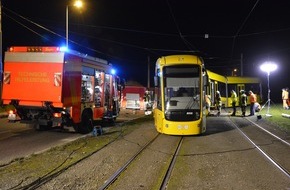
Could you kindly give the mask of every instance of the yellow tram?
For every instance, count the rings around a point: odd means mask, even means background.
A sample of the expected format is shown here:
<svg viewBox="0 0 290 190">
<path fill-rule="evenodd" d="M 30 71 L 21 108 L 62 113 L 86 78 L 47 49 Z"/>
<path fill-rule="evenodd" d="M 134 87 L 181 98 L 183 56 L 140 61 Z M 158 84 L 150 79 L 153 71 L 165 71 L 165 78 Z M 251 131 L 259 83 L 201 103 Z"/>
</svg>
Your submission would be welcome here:
<svg viewBox="0 0 290 190">
<path fill-rule="evenodd" d="M 172 135 L 196 135 L 204 133 L 206 130 L 206 117 L 207 113 L 206 104 L 206 98 L 211 100 L 211 105 L 214 105 L 214 99 L 217 91 L 220 91 L 222 103 L 223 107 L 231 107 L 230 92 L 231 90 L 235 90 L 239 98 L 241 90 L 250 91 L 250 90 L 256 94 L 258 103 L 262 101 L 262 88 L 260 79 L 256 77 L 226 76 L 221 75 L 205 69 L 204 67 L 204 63 L 201 57 L 194 55 L 170 55 L 161 57 L 157 61 L 155 67 L 155 77 L 154 75 L 155 93 L 153 110 L 154 124 L 156 130 L 160 133 Z"/>
<path fill-rule="evenodd" d="M 206 110 L 204 96 L 205 98 L 205 92 L 208 80 L 202 58 L 195 55 L 172 55 L 161 57 L 157 60 L 155 70 L 155 75 L 154 79 L 155 87 L 154 110 L 153 109 L 154 124 L 157 131 L 164 134 L 175 135 L 195 135 L 204 133 L 206 130 Z"/>
<path fill-rule="evenodd" d="M 209 81 L 209 85 L 207 86 L 206 93 L 210 98 L 212 104 L 210 105 L 214 105 L 214 98 L 216 94 L 216 91 L 220 91 L 222 103 L 223 107 L 232 107 L 231 104 L 230 94 L 231 90 L 232 90 L 236 91 L 238 98 L 237 97 L 238 102 L 240 98 L 240 91 L 243 90 L 248 94 L 249 91 L 252 91 L 257 97 L 257 102 L 262 102 L 262 84 L 260 78 L 256 77 L 233 76 L 225 76 L 215 73 L 211 71 L 207 70 L 208 79 Z M 248 104 L 250 104 L 249 99 L 248 97 Z M 239 102 L 236 104 L 239 105 Z"/>
</svg>

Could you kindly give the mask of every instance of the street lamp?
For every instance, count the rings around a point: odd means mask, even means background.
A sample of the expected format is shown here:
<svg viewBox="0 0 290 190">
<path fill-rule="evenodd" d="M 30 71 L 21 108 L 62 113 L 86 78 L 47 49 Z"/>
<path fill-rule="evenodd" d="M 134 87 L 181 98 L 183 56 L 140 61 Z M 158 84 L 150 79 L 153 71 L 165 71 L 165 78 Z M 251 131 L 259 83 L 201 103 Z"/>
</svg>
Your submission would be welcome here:
<svg viewBox="0 0 290 190">
<path fill-rule="evenodd" d="M 66 48 L 68 48 L 68 40 L 69 42 L 68 38 L 69 40 L 68 33 L 69 29 L 68 28 L 69 23 L 68 19 L 69 15 L 69 11 L 68 9 L 70 8 L 67 8 L 71 5 L 67 5 L 66 8 Z M 76 0 L 73 5 L 74 6 L 78 8 L 80 8 L 84 5 L 83 4 L 81 0 Z"/>
<path fill-rule="evenodd" d="M 276 70 L 277 69 L 277 65 L 275 63 L 267 61 L 268 62 L 263 63 L 260 67 L 260 68 L 262 71 L 267 73 L 268 89 L 268 99 L 266 103 L 262 106 L 262 110 L 264 108 L 267 103 L 268 106 L 266 116 L 273 116 L 269 114 L 270 102 L 271 102 L 270 95 L 270 90 L 269 79 L 270 73 Z"/>
<path fill-rule="evenodd" d="M 232 71 L 232 76 L 237 76 L 237 70 L 238 72 L 237 68 L 234 68 Z"/>
</svg>

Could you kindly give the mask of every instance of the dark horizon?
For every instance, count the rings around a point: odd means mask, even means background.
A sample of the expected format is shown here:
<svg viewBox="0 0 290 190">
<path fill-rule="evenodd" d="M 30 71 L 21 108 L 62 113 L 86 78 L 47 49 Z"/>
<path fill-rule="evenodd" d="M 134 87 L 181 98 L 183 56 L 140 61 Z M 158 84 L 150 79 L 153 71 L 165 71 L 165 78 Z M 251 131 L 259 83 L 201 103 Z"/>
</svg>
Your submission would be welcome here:
<svg viewBox="0 0 290 190">
<path fill-rule="evenodd" d="M 136 2 L 125 0 L 119 2 L 103 0 L 93 1 L 84 1 L 86 7 L 81 12 L 69 7 L 69 47 L 74 50 L 107 60 L 117 68 L 119 75 L 127 80 L 135 80 L 147 87 L 148 62 L 150 62 L 150 74 L 151 87 L 153 83 L 153 75 L 155 62 L 159 56 L 174 54 L 197 54 L 203 57 L 207 69 L 223 75 L 230 75 L 233 69 L 237 68 L 239 73 L 243 64 L 243 76 L 249 76 L 260 77 L 263 81 L 263 95 L 267 97 L 267 76 L 258 68 L 262 63 L 268 60 L 276 62 L 278 66 L 277 70 L 271 73 L 270 80 L 271 99 L 278 104 L 281 100 L 281 89 L 290 85 L 287 80 L 290 70 L 288 62 L 290 61 L 290 37 L 289 33 L 290 27 L 290 13 L 288 9 L 290 5 L 289 0 L 280 0 L 276 2 L 269 0 L 260 1 L 242 0 L 233 2 L 224 0 L 216 2 L 208 0 L 200 2 L 178 1 L 174 0 L 154 1 L 147 1 L 143 0 Z M 58 1 L 54 0 L 42 2 L 34 0 L 23 1 L 9 0 L 2 0 L 2 19 L 3 51 L 12 46 L 65 46 L 66 7 L 72 1 Z"/>
</svg>

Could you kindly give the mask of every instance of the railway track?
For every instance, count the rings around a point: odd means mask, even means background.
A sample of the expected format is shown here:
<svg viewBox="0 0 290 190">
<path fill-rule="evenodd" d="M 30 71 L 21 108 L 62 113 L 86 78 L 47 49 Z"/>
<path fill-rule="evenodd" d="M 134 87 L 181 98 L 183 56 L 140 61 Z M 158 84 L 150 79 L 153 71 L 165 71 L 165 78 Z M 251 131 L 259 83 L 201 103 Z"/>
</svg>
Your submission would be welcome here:
<svg viewBox="0 0 290 190">
<path fill-rule="evenodd" d="M 126 171 L 127 167 L 134 162 L 137 158 L 139 156 L 156 140 L 160 135 L 161 134 L 158 134 L 150 141 L 137 152 L 133 157 L 129 159 L 127 163 L 125 164 L 109 178 L 103 186 L 98 189 L 100 190 L 104 190 L 110 188 L 110 184 L 111 186 L 118 178 L 122 173 Z M 171 173 L 175 165 L 175 162 L 181 146 L 182 146 L 183 136 L 179 137 L 177 144 L 178 145 L 174 147 L 174 154 L 168 155 L 170 158 L 170 164 L 169 164 L 165 173 L 161 178 L 163 178 L 162 182 L 160 185 L 159 189 L 165 190 L 170 179 Z"/>
<path fill-rule="evenodd" d="M 287 187 L 287 179 L 290 181 L 288 160 L 290 155 L 289 150 L 290 146 L 287 140 L 279 137 L 248 118 L 238 117 L 212 117 L 208 123 L 208 131 L 205 135 L 199 136 L 170 136 L 157 133 L 150 122 L 141 127 L 131 135 L 123 136 L 120 132 L 120 137 L 121 141 L 117 141 L 102 153 L 102 149 L 77 163 L 57 173 L 48 175 L 38 179 L 26 186 L 13 187 L 9 189 L 58 189 L 62 187 L 69 189 L 175 189 L 188 189 L 201 188 L 210 189 L 215 187 L 224 188 L 228 187 L 234 189 L 239 185 L 249 189 L 266 184 L 266 188 L 270 189 L 269 183 L 282 182 L 280 187 Z M 129 155 L 121 159 L 117 159 L 122 153 Z M 244 179 L 240 182 L 232 183 L 236 179 Z M 123 153 L 117 150 L 124 149 Z M 265 172 L 266 178 L 261 175 Z M 80 179 L 86 180 L 78 183 Z M 89 168 L 84 165 L 91 165 Z M 262 172 L 257 172 L 260 168 Z M 109 151 L 113 152 L 108 155 Z M 95 160 L 99 160 L 98 164 Z M 139 141 L 141 137 L 143 140 Z"/>
<path fill-rule="evenodd" d="M 113 127 L 117 128 L 117 132 L 119 133 L 116 138 L 113 139 L 104 145 L 100 148 L 94 151 L 88 155 L 83 157 L 75 162 L 72 163 L 62 168 L 62 164 L 58 167 L 62 169 L 57 168 L 49 172 L 42 176 L 40 176 L 35 180 L 31 181 L 28 183 L 24 180 L 21 181 L 17 184 L 12 187 L 8 188 L 10 190 L 24 190 L 22 189 L 29 190 L 37 189 L 40 187 L 56 178 L 70 168 L 87 159 L 105 148 L 112 143 L 114 143 L 117 139 L 122 138 L 123 132 L 123 126 L 131 122 L 134 122 L 135 119 L 127 120 L 118 123 Z M 10 167 L 8 163 L 5 167 Z M 66 161 L 65 159 L 63 163 L 67 162 Z M 74 150 L 73 152 L 70 154 L 74 154 Z M 71 156 L 68 156 L 68 160 L 69 158 Z"/>
<path fill-rule="evenodd" d="M 107 180 L 106 179 L 106 183 L 103 186 L 98 189 L 102 190 L 107 189 L 120 175 L 123 171 L 124 172 L 127 168 L 143 151 L 144 150 L 153 142 L 155 141 L 155 139 L 161 134 L 157 134 L 155 137 L 146 144 L 134 155 L 119 169 Z"/>
<path fill-rule="evenodd" d="M 169 166 L 162 182 L 161 187 L 160 189 L 163 190 L 167 189 L 168 182 L 170 181 L 171 174 L 173 170 L 173 169 L 175 166 L 176 160 L 180 150 L 184 138 L 182 136 L 175 151 Z"/>
<path fill-rule="evenodd" d="M 289 162 L 290 158 L 290 143 L 284 139 L 283 139 L 272 132 L 266 129 L 262 126 L 246 117 L 242 118 L 243 120 L 248 122 L 250 124 L 251 130 L 243 130 L 243 127 L 241 127 L 237 124 L 237 120 L 235 118 L 231 117 L 230 116 L 230 121 L 232 122 L 234 127 L 238 130 L 241 135 L 245 137 L 245 139 L 253 145 L 261 154 L 266 159 L 271 163 L 286 176 L 290 179 L 290 166 Z"/>
</svg>

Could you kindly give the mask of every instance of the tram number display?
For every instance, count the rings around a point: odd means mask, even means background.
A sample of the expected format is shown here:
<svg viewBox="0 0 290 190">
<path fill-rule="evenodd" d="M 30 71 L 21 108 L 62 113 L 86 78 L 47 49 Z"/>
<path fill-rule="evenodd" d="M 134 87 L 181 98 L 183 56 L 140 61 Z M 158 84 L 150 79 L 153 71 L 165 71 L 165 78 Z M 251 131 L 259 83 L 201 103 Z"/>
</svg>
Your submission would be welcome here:
<svg viewBox="0 0 290 190">
<path fill-rule="evenodd" d="M 163 71 L 165 76 L 182 75 L 188 76 L 189 75 L 198 76 L 199 74 L 199 68 L 197 66 L 193 66 L 189 65 L 191 66 L 184 66 L 182 67 L 180 66 L 165 67 Z"/>
<path fill-rule="evenodd" d="M 177 126 L 178 130 L 188 130 L 189 128 L 189 126 L 187 125 L 179 125 Z"/>
</svg>

